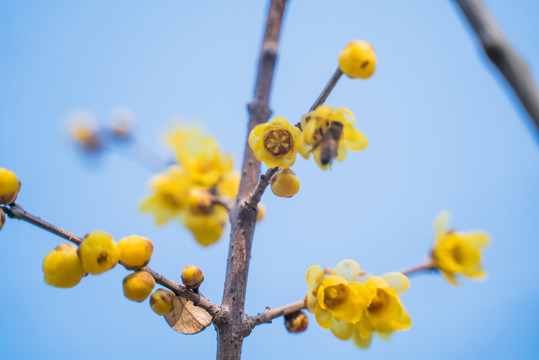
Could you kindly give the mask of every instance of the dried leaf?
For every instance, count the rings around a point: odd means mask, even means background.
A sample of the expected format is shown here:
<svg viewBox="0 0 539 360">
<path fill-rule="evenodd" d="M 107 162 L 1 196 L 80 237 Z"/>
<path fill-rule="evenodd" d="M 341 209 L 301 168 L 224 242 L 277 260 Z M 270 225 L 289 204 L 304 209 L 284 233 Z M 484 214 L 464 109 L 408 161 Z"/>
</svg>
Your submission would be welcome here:
<svg viewBox="0 0 539 360">
<path fill-rule="evenodd" d="M 201 308 L 196 306 L 190 301 L 178 296 L 176 296 L 174 300 L 173 310 L 166 314 L 165 315 L 165 319 L 172 328 L 177 331 L 184 334 L 195 334 L 204 330 L 207 326 L 211 324 L 212 318 L 208 312 Z"/>
</svg>

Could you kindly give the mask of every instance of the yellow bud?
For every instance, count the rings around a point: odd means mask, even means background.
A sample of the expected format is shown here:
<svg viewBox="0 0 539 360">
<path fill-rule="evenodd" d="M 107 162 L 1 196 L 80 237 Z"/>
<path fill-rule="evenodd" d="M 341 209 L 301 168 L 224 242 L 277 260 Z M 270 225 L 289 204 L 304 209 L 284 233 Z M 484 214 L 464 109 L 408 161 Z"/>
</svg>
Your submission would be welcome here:
<svg viewBox="0 0 539 360">
<path fill-rule="evenodd" d="M 95 231 L 87 235 L 86 235 L 79 247 L 78 254 L 84 269 L 88 272 L 95 275 L 102 273 L 113 268 L 119 262 L 120 251 L 118 246 L 110 234 L 103 231 Z"/>
<path fill-rule="evenodd" d="M 192 189 L 189 193 L 187 199 L 187 204 L 190 212 L 195 215 L 207 215 L 211 213 L 213 209 L 212 208 L 211 194 L 203 189 Z"/>
<path fill-rule="evenodd" d="M 174 300 L 175 294 L 171 291 L 163 289 L 158 289 L 151 295 L 150 300 L 150 305 L 153 311 L 159 315 L 163 315 L 171 311 L 173 307 Z"/>
<path fill-rule="evenodd" d="M 145 271 L 137 271 L 125 277 L 123 281 L 123 291 L 125 296 L 129 299 L 133 301 L 141 302 L 148 298 L 152 291 L 155 285 L 155 281 L 152 275 Z"/>
<path fill-rule="evenodd" d="M 299 180 L 296 175 L 292 170 L 288 169 L 281 169 L 273 175 L 270 182 L 271 184 L 271 189 L 274 194 L 279 197 L 284 197 L 289 198 L 295 195 L 299 191 L 300 187 Z"/>
<path fill-rule="evenodd" d="M 376 58 L 373 47 L 367 41 L 354 41 L 347 45 L 341 53 L 338 59 L 340 70 L 350 78 L 355 78 L 368 79 L 374 74 L 376 65 Z"/>
<path fill-rule="evenodd" d="M 193 265 L 189 265 L 184 268 L 181 274 L 181 278 L 184 285 L 188 288 L 192 290 L 198 289 L 201 284 L 204 280 L 204 276 L 201 270 L 197 266 Z"/>
<path fill-rule="evenodd" d="M 137 235 L 132 235 L 119 240 L 118 245 L 120 252 L 120 257 L 119 255 L 120 262 L 127 270 L 134 270 L 142 267 L 149 263 L 154 247 L 152 242 L 148 239 Z"/>
<path fill-rule="evenodd" d="M 109 116 L 109 130 L 112 135 L 116 138 L 120 140 L 125 140 L 130 138 L 132 134 L 135 116 L 132 110 L 128 108 L 123 107 L 119 107 L 112 110 Z"/>
<path fill-rule="evenodd" d="M 306 315 L 301 311 L 296 312 L 292 313 L 285 316 L 285 325 L 287 330 L 292 333 L 300 333 L 306 330 L 308 325 L 308 319 Z"/>
<path fill-rule="evenodd" d="M 257 208 L 258 206 L 257 222 L 262 220 L 265 214 L 265 207 L 262 203 L 258 203 Z"/>
<path fill-rule="evenodd" d="M 0 204 L 7 205 L 11 204 L 15 201 L 20 190 L 21 184 L 18 180 L 15 174 L 10 170 L 4 168 L 0 168 Z"/>
<path fill-rule="evenodd" d="M 6 216 L 3 210 L 2 209 L 1 207 L 0 210 L 0 230 L 2 229 L 4 224 L 6 220 Z"/>
<path fill-rule="evenodd" d="M 75 245 L 68 243 L 64 243 L 59 245 L 51 252 L 46 255 L 43 263 L 44 281 L 49 285 L 64 288 L 68 288 L 77 285 L 85 274 L 85 271 L 77 255 L 77 248 Z"/>
</svg>

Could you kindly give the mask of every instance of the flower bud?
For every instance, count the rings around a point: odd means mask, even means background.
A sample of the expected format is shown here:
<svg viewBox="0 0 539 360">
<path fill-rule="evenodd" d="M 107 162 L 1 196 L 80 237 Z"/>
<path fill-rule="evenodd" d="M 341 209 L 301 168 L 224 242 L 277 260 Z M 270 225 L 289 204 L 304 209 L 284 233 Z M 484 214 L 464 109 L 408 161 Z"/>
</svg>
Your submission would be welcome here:
<svg viewBox="0 0 539 360">
<path fill-rule="evenodd" d="M 75 245 L 68 243 L 64 243 L 59 245 L 51 252 L 46 255 L 43 263 L 44 281 L 49 285 L 57 287 L 66 288 L 72 287 L 78 284 L 85 274 L 85 271 L 77 255 L 77 248 Z"/>
<path fill-rule="evenodd" d="M 15 174 L 10 170 L 4 168 L 0 168 L 0 204 L 7 205 L 14 203 L 21 188 L 21 184 L 18 180 Z"/>
<path fill-rule="evenodd" d="M 136 235 L 132 235 L 121 239 L 118 243 L 118 247 L 120 251 L 119 260 L 124 267 L 129 270 L 134 270 L 142 267 L 149 263 L 154 247 L 152 242 L 147 238 Z"/>
<path fill-rule="evenodd" d="M 193 290 L 197 290 L 201 284 L 204 280 L 204 276 L 201 270 L 197 266 L 193 265 L 189 265 L 184 268 L 181 274 L 181 278 L 184 285 L 189 289 Z"/>
<path fill-rule="evenodd" d="M 281 169 L 274 174 L 270 182 L 272 191 L 276 196 L 289 198 L 295 195 L 299 191 L 300 187 L 299 180 L 296 175 L 292 170 L 288 169 Z"/>
<path fill-rule="evenodd" d="M 171 291 L 163 289 L 159 289 L 152 293 L 150 300 L 150 305 L 153 311 L 159 315 L 163 315 L 171 311 L 173 307 L 174 300 L 175 294 Z"/>
<path fill-rule="evenodd" d="M 141 302 L 148 298 L 152 291 L 155 285 L 155 281 L 152 275 L 145 271 L 138 271 L 131 274 L 124 278 L 123 283 L 123 291 L 125 296 L 132 301 Z"/>
<path fill-rule="evenodd" d="M 120 251 L 117 244 L 113 239 L 111 235 L 103 231 L 94 231 L 84 237 L 83 241 L 80 245 L 78 251 L 78 255 L 85 270 L 90 273 L 96 275 L 104 272 L 113 268 L 119 262 Z"/>
<path fill-rule="evenodd" d="M 6 220 L 6 216 L 2 208 L 0 208 L 0 230 L 2 229 L 4 224 Z"/>
<path fill-rule="evenodd" d="M 132 136 L 133 128 L 135 120 L 135 116 L 133 111 L 131 109 L 123 107 L 119 107 L 112 110 L 109 116 L 109 124 L 108 128 L 111 135 L 118 140 L 129 140 Z"/>
<path fill-rule="evenodd" d="M 292 333 L 300 333 L 306 330 L 308 325 L 308 318 L 302 311 L 298 311 L 290 314 L 285 315 L 285 325 L 287 330 Z"/>
<path fill-rule="evenodd" d="M 87 110 L 77 110 L 68 115 L 68 122 L 69 132 L 72 140 L 84 150 L 89 153 L 97 153 L 103 148 L 103 144 L 99 130 L 99 127 L 93 114 Z"/>
<path fill-rule="evenodd" d="M 265 214 L 265 207 L 262 203 L 258 203 L 257 208 L 258 206 L 257 222 L 262 220 Z"/>
<path fill-rule="evenodd" d="M 354 41 L 347 45 L 341 53 L 338 59 L 340 70 L 350 78 L 355 78 L 368 79 L 374 74 L 376 65 L 376 58 L 373 47 L 366 41 Z"/>
<path fill-rule="evenodd" d="M 212 208 L 211 194 L 203 189 L 199 189 L 195 188 L 190 191 L 187 198 L 187 202 L 188 208 L 191 213 L 195 215 L 207 215 L 211 213 L 213 209 Z"/>
</svg>

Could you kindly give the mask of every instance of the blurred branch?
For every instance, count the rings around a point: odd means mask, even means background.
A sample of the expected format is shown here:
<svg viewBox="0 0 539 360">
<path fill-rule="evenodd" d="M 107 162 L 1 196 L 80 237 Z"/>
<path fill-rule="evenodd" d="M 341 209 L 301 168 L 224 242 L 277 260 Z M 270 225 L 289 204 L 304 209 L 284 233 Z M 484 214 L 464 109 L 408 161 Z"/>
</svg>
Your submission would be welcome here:
<svg viewBox="0 0 539 360">
<path fill-rule="evenodd" d="M 24 221 L 32 224 L 78 245 L 82 244 L 83 238 L 51 224 L 36 216 L 31 214 L 25 210 L 19 204 L 12 204 L 10 207 L 2 206 L 2 208 L 8 217 Z M 141 269 L 150 273 L 154 278 L 157 283 L 169 289 L 178 295 L 193 302 L 197 306 L 201 307 L 214 317 L 219 313 L 219 307 L 218 307 L 199 294 L 193 292 L 160 274 L 146 266 Z"/>
<path fill-rule="evenodd" d="M 232 227 L 222 304 L 222 312 L 221 321 L 214 322 L 218 333 L 218 342 L 217 359 L 237 360 L 241 358 L 242 345 L 245 334 L 243 327 L 246 290 L 253 234 L 257 216 L 257 211 L 248 205 L 249 197 L 257 185 L 260 169 L 260 163 L 255 157 L 246 140 L 240 185 L 236 203 L 230 214 Z M 286 0 L 271 0 L 269 6 L 263 41 L 260 53 L 253 100 L 248 104 L 249 118 L 247 136 L 254 127 L 267 121 L 271 114 L 269 106 L 269 99 L 278 50 L 278 43 Z"/>
<path fill-rule="evenodd" d="M 437 269 L 437 268 L 432 258 L 430 258 L 424 262 L 400 271 L 402 274 L 407 275 L 411 275 L 427 271 L 432 271 Z"/>
<path fill-rule="evenodd" d="M 479 0 L 456 0 L 456 2 L 469 22 L 479 39 L 487 56 L 498 69 L 512 88 L 533 121 L 537 130 L 539 131 L 539 93 L 535 85 L 525 62 L 518 56 L 509 43 L 504 37 L 501 31 L 483 3 Z"/>
<path fill-rule="evenodd" d="M 273 309 L 267 308 L 261 313 L 255 316 L 251 316 L 247 318 L 246 323 L 247 329 L 249 333 L 254 327 L 263 323 L 271 323 L 272 319 L 278 317 L 287 315 L 298 311 L 306 307 L 305 300 L 301 300 L 296 302 L 289 304 Z"/>
</svg>

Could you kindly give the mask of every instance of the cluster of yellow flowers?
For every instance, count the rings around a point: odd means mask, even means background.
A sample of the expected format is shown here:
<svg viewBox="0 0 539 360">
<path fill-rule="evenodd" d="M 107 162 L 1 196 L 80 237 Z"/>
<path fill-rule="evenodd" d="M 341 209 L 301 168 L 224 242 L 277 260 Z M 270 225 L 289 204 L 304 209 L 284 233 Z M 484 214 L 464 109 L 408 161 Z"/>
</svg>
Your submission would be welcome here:
<svg viewBox="0 0 539 360">
<path fill-rule="evenodd" d="M 342 260 L 333 270 L 329 269 L 322 270 L 320 266 L 312 266 L 308 271 L 306 277 L 310 289 L 306 296 L 306 302 L 308 311 L 315 314 L 317 322 L 325 329 L 330 329 L 337 338 L 344 340 L 352 338 L 357 347 L 365 348 L 369 347 L 374 332 L 384 339 L 389 338 L 393 331 L 409 329 L 411 322 L 410 318 L 403 306 L 398 295 L 406 290 L 409 285 L 409 280 L 403 274 L 396 272 L 389 273 L 381 276 L 374 276 L 369 273 L 361 272 L 359 264 L 352 260 Z"/>
<path fill-rule="evenodd" d="M 315 162 L 324 171 L 330 168 L 333 160 L 342 161 L 347 157 L 347 150 L 358 151 L 365 149 L 368 144 L 366 137 L 353 126 L 355 119 L 351 111 L 345 108 L 334 108 L 321 105 L 303 116 L 300 123 L 295 126 L 291 125 L 286 118 L 279 116 L 273 118 L 267 123 L 258 125 L 250 132 L 248 142 L 256 158 L 270 168 L 276 168 L 289 169 L 295 162 L 298 151 L 307 160 L 313 155 Z M 349 77 L 366 79 L 372 76 L 375 70 L 376 58 L 372 46 L 364 41 L 356 41 L 351 43 L 343 50 L 338 59 L 340 71 Z M 297 187 L 297 191 L 286 190 L 287 197 L 294 195 L 299 189 L 299 182 L 296 178 Z M 287 174 L 295 176 L 291 169 Z M 273 177 L 279 177 L 278 173 Z M 275 195 L 280 195 L 274 191 Z"/>
<path fill-rule="evenodd" d="M 157 175 L 152 179 L 151 186 L 154 194 L 141 203 L 141 211 L 152 213 L 157 225 L 162 225 L 173 218 L 177 218 L 189 229 L 200 244 L 206 246 L 216 242 L 221 236 L 228 219 L 228 213 L 226 209 L 212 200 L 215 196 L 227 199 L 232 199 L 236 197 L 239 186 L 239 174 L 232 171 L 233 161 L 231 156 L 223 154 L 213 138 L 202 133 L 197 129 L 187 129 L 179 127 L 168 134 L 167 140 L 176 152 L 178 164 L 170 166 L 166 172 Z"/>
</svg>

